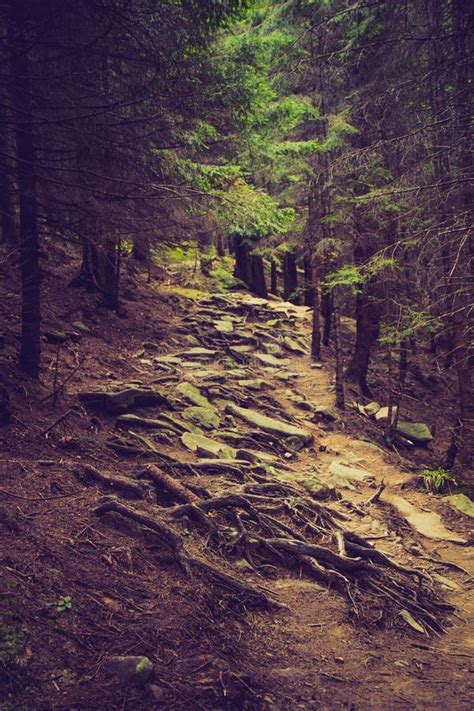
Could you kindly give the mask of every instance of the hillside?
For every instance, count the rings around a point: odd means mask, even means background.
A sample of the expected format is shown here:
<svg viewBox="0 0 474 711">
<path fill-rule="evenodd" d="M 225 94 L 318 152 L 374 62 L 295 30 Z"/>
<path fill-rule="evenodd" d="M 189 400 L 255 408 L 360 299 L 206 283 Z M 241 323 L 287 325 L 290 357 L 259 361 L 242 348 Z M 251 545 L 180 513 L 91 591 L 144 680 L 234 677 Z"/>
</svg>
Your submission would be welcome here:
<svg viewBox="0 0 474 711">
<path fill-rule="evenodd" d="M 315 367 L 308 358 L 309 310 L 274 299 L 265 301 L 242 292 L 207 295 L 154 282 L 146 284 L 143 274 L 131 279 L 133 297 L 120 317 L 94 308 L 92 298 L 77 308 L 76 292 L 67 286 L 74 264 L 49 262 L 46 286 L 50 307 L 45 331 L 71 333 L 61 345 L 46 345 L 50 363 L 39 387 L 17 377 L 12 402 L 15 420 L 3 429 L 2 500 L 2 709 L 90 709 L 100 700 L 101 709 L 153 709 L 414 708 L 448 706 L 469 709 L 470 644 L 465 625 L 472 614 L 471 569 L 465 544 L 470 535 L 469 518 L 449 507 L 442 497 L 429 495 L 414 474 L 413 462 L 379 447 L 363 416 L 335 411 L 331 366 Z M 110 661 L 115 656 L 147 656 L 154 669 L 136 683 Z M 53 405 L 51 393 L 69 377 Z M 13 337 L 6 342 L 6 361 L 15 346 Z M 149 400 L 131 402 L 130 394 L 143 393 Z M 90 331 L 70 325 L 78 320 Z M 3 331 L 14 335 L 14 322 Z"/>
</svg>

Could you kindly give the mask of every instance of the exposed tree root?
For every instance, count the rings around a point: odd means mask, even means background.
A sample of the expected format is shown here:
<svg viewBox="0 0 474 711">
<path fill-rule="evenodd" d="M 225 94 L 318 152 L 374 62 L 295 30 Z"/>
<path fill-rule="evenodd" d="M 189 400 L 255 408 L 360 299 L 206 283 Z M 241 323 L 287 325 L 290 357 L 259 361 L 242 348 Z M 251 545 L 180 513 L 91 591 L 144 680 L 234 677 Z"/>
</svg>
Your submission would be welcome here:
<svg viewBox="0 0 474 711">
<path fill-rule="evenodd" d="M 210 576 L 219 583 L 244 600 L 262 605 L 266 607 L 284 607 L 269 596 L 263 589 L 241 581 L 204 561 L 186 554 L 182 538 L 169 527 L 164 521 L 158 520 L 120 503 L 116 499 L 108 498 L 94 510 L 95 514 L 102 515 L 108 512 L 117 513 L 137 523 L 141 526 L 155 531 L 171 548 L 176 562 L 183 570 L 189 579 L 193 567 Z"/>
<path fill-rule="evenodd" d="M 198 568 L 233 590 L 267 604 L 272 604 L 260 591 L 198 559 L 190 557 L 184 552 L 182 537 L 171 528 L 183 516 L 209 535 L 208 540 L 228 557 L 246 559 L 255 572 L 274 571 L 279 567 L 303 571 L 324 585 L 332 587 L 346 596 L 356 616 L 365 616 L 365 610 L 379 609 L 380 615 L 407 609 L 427 630 L 437 633 L 443 630 L 442 619 L 452 608 L 436 599 L 433 589 L 433 581 L 427 572 L 401 565 L 379 551 L 368 541 L 344 528 L 346 516 L 300 492 L 295 486 L 261 476 L 258 483 L 248 482 L 228 493 L 213 496 L 207 491 L 190 485 L 149 464 L 144 473 L 160 491 L 164 491 L 176 501 L 176 506 L 160 509 L 160 519 L 154 518 L 109 499 L 96 509 L 97 514 L 113 511 L 157 532 L 170 546 L 177 562 L 189 576 L 191 567 Z M 165 468 L 171 471 L 181 468 L 181 463 L 164 456 Z M 245 476 L 252 476 L 251 468 Z M 185 464 L 191 468 L 196 464 Z"/>
</svg>

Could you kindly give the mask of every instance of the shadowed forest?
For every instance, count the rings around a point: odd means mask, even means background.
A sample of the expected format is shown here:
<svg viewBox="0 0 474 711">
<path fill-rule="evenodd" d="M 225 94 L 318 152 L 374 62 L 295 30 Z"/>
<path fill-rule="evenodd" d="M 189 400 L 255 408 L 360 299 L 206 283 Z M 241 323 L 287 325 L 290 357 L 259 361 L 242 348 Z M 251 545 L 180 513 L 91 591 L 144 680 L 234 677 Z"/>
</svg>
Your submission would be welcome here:
<svg viewBox="0 0 474 711">
<path fill-rule="evenodd" d="M 474 8 L 468 0 L 28 0 L 1 0 L 0 13 L 0 711 L 147 711 L 152 709 L 234 711 L 471 709 L 474 702 L 473 669 L 474 345 L 472 90 Z"/>
</svg>

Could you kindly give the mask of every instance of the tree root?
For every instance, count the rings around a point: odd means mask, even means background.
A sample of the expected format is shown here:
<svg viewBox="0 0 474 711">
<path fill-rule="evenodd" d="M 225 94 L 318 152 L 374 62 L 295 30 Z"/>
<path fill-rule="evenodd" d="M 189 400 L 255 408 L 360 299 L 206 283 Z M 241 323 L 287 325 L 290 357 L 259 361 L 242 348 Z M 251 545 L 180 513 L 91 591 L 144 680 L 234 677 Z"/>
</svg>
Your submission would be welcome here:
<svg viewBox="0 0 474 711">
<path fill-rule="evenodd" d="M 167 523 L 153 518 L 120 503 L 114 499 L 108 498 L 94 510 L 95 514 L 102 515 L 108 512 L 117 513 L 137 523 L 141 526 L 155 531 L 170 547 L 177 563 L 183 570 L 189 579 L 193 567 L 210 576 L 220 584 L 240 596 L 266 607 L 284 607 L 265 592 L 262 588 L 240 581 L 234 577 L 197 558 L 191 557 L 184 552 L 183 539 L 169 527 Z"/>
</svg>

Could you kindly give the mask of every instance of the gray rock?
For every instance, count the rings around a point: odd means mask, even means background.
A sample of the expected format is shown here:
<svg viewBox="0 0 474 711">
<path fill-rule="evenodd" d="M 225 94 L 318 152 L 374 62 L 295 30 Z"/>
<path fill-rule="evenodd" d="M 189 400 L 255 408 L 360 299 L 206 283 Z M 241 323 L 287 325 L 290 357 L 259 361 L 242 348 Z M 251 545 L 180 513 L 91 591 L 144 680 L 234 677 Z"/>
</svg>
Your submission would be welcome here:
<svg viewBox="0 0 474 711">
<path fill-rule="evenodd" d="M 236 450 L 230 446 L 218 441 L 216 441 L 197 433 L 190 433 L 186 432 L 181 436 L 181 440 L 184 446 L 191 451 L 197 452 L 199 456 L 214 457 L 219 458 L 232 459 L 236 459 Z"/>
<path fill-rule="evenodd" d="M 72 327 L 77 331 L 82 334 L 87 335 L 91 334 L 91 329 L 81 321 L 75 321 L 73 322 L 72 323 Z"/>
<path fill-rule="evenodd" d="M 377 422 L 380 422 L 388 419 L 389 413 L 389 408 L 387 407 L 381 407 L 375 414 L 375 418 Z M 392 422 L 394 421 L 396 414 L 397 408 L 395 405 L 392 409 Z"/>
<path fill-rule="evenodd" d="M 149 681 L 154 669 L 153 664 L 149 658 L 145 656 L 112 656 L 106 660 L 104 667 L 105 671 L 110 674 L 117 677 L 120 682 L 125 683 L 145 684 Z"/>
<path fill-rule="evenodd" d="M 300 439 L 304 445 L 308 445 L 312 443 L 314 439 L 312 434 L 304 429 L 286 422 L 280 421 L 262 414 L 255 410 L 240 407 L 232 403 L 228 403 L 226 407 L 226 411 L 241 418 L 250 424 L 266 432 L 284 437 L 296 437 Z"/>
<path fill-rule="evenodd" d="M 67 339 L 67 334 L 63 331 L 46 331 L 44 335 L 47 342 L 53 344 L 59 344 L 64 343 Z"/>
<path fill-rule="evenodd" d="M 405 438 L 417 445 L 424 446 L 433 440 L 433 436 L 428 426 L 423 423 L 412 423 L 403 421 L 397 422 L 397 432 L 401 434 Z"/>
<path fill-rule="evenodd" d="M 189 421 L 205 429 L 217 429 L 220 423 L 220 419 L 215 409 L 211 407 L 191 406 L 186 408 L 182 413 L 182 417 L 187 421 Z"/>
<path fill-rule="evenodd" d="M 194 405 L 201 407 L 205 407 L 214 409 L 211 404 L 206 397 L 202 395 L 199 389 L 195 386 L 188 382 L 183 382 L 178 385 L 176 389 L 179 394 L 183 396 L 186 400 Z"/>
</svg>

